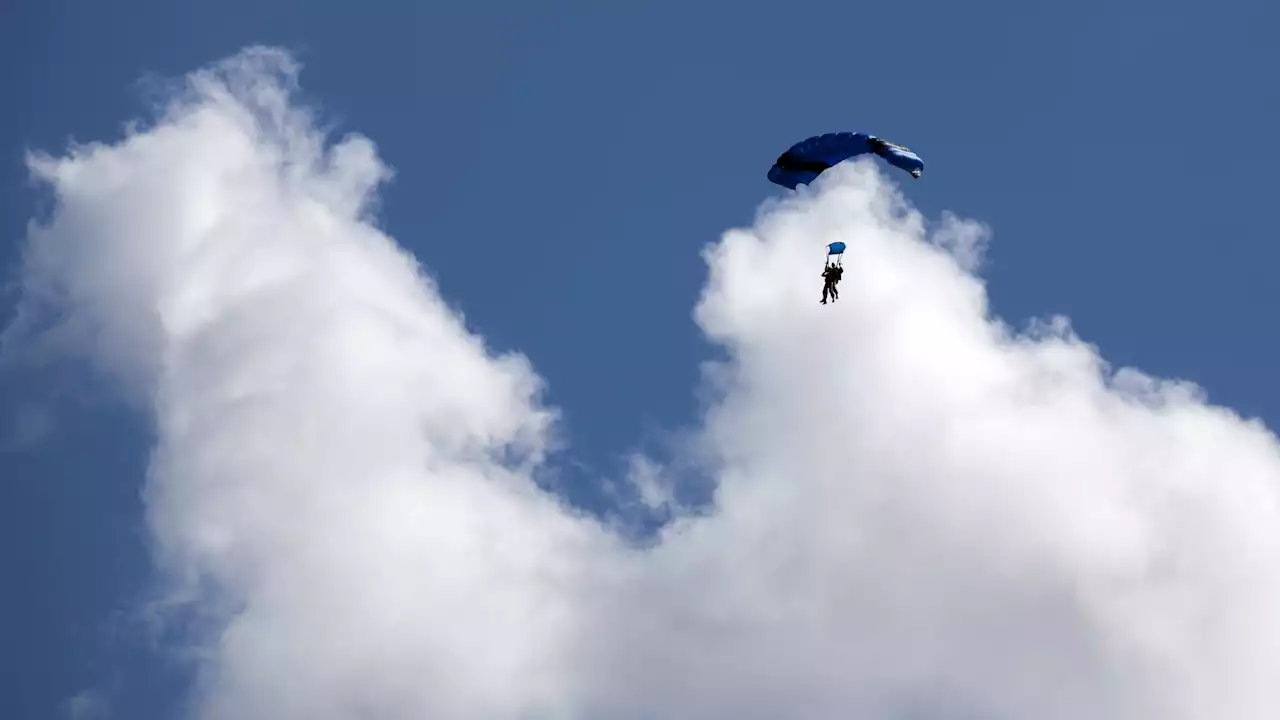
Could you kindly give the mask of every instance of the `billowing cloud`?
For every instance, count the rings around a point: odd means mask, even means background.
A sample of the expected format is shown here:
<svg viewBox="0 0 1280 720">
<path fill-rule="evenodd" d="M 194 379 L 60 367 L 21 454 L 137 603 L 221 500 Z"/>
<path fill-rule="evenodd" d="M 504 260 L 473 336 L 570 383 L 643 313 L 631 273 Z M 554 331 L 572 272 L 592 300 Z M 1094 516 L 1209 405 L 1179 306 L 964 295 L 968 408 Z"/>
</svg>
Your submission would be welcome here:
<svg viewBox="0 0 1280 720">
<path fill-rule="evenodd" d="M 1206 403 L 1194 387 L 1111 369 L 1059 319 L 1018 334 L 990 317 L 978 269 L 988 234 L 980 224 L 949 216 L 928 224 L 869 162 L 844 165 L 790 199 L 765 206 L 753 228 L 728 232 L 705 256 L 711 273 L 696 319 L 731 355 L 707 374 L 718 394 L 684 461 L 717 478 L 711 508 L 678 511 L 679 472 L 640 458 L 635 462 L 639 505 L 678 510 L 659 538 L 641 548 L 541 491 L 530 479 L 553 436 L 556 412 L 540 403 L 541 380 L 521 356 L 494 356 L 468 331 L 419 267 L 368 216 L 387 171 L 369 140 L 353 136 L 331 145 L 290 95 L 297 69 L 287 54 L 254 48 L 193 76 L 156 123 L 120 140 L 30 162 L 57 195 L 53 216 L 30 234 L 22 331 L 29 338 L 39 309 L 58 311 L 48 332 L 95 363 L 152 413 L 157 437 L 146 496 L 158 566 L 179 596 L 214 617 L 195 707 L 208 720 L 464 717 L 507 718 L 900 718 L 1160 720 L 1271 719 L 1280 714 L 1280 615 L 1280 453 L 1268 430 Z M 814 249 L 836 236 L 849 242 L 839 302 L 821 306 Z"/>
</svg>

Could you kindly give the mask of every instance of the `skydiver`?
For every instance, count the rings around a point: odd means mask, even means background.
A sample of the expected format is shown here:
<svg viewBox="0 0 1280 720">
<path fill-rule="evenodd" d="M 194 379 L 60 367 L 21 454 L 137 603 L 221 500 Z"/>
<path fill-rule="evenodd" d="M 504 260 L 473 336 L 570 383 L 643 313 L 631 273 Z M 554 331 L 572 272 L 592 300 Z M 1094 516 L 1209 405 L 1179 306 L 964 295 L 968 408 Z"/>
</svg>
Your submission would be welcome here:
<svg viewBox="0 0 1280 720">
<path fill-rule="evenodd" d="M 822 296 L 820 304 L 827 304 L 829 294 L 833 301 L 838 298 L 834 283 L 838 282 L 839 270 L 838 266 L 826 265 L 822 274 L 824 281 Z"/>
</svg>

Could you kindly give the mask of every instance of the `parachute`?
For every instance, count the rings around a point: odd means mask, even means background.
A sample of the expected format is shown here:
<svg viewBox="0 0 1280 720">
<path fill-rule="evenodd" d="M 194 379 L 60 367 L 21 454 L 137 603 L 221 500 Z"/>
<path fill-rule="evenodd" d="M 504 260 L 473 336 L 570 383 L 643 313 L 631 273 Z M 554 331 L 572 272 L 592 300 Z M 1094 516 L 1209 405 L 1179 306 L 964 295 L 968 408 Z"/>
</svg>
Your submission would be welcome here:
<svg viewBox="0 0 1280 720">
<path fill-rule="evenodd" d="M 835 256 L 836 260 L 835 264 L 838 266 L 841 265 L 842 256 L 846 248 L 845 242 L 833 242 L 828 245 L 828 264 L 832 256 Z"/>
<path fill-rule="evenodd" d="M 848 159 L 868 153 L 878 155 L 891 165 L 907 172 L 914 178 L 920 178 L 925 163 L 913 152 L 904 146 L 893 143 L 871 135 L 846 131 L 813 136 L 794 145 L 778 157 L 768 173 L 768 179 L 775 184 L 794 190 L 798 185 L 812 182 L 823 172 Z"/>
</svg>

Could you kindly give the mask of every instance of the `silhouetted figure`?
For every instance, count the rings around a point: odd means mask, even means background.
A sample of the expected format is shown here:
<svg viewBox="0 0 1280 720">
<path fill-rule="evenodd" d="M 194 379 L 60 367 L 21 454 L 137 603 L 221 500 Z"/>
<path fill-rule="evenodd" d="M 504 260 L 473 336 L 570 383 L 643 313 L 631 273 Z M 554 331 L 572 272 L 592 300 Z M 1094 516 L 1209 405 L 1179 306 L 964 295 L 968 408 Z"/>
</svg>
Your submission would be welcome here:
<svg viewBox="0 0 1280 720">
<path fill-rule="evenodd" d="M 838 299 L 838 292 L 836 287 L 841 277 L 843 269 L 838 266 L 827 265 L 824 269 L 822 275 L 824 282 L 821 304 L 827 304 L 829 296 L 833 301 Z"/>
</svg>

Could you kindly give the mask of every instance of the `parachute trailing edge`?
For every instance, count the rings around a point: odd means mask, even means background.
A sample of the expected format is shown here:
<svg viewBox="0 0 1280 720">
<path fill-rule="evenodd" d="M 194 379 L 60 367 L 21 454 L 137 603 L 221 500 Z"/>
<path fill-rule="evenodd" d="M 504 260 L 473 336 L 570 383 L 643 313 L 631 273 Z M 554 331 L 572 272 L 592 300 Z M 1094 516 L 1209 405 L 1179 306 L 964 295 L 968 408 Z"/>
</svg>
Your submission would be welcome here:
<svg viewBox="0 0 1280 720">
<path fill-rule="evenodd" d="M 795 144 L 778 157 L 768 173 L 768 179 L 775 184 L 794 190 L 798 185 L 810 183 L 825 171 L 846 160 L 865 154 L 875 154 L 891 165 L 905 171 L 915 179 L 921 176 L 924 164 L 920 157 L 906 147 L 868 134 L 844 131 L 813 136 Z"/>
</svg>

